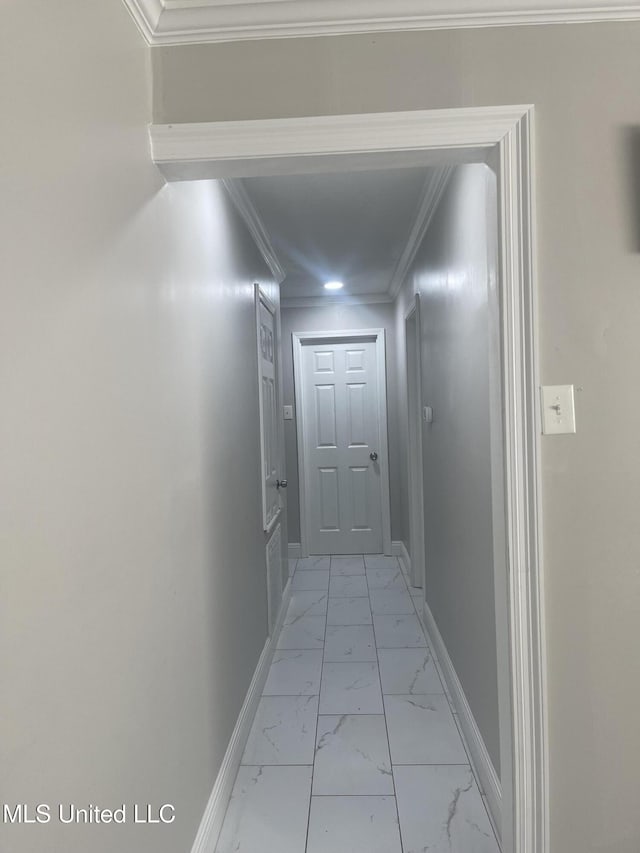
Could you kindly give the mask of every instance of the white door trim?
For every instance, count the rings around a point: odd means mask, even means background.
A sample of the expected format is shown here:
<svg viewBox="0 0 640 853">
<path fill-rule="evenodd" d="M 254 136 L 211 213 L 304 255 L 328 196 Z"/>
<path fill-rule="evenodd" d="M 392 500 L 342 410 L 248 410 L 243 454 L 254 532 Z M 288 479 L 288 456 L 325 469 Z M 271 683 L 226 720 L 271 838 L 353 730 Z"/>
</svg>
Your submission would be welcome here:
<svg viewBox="0 0 640 853">
<path fill-rule="evenodd" d="M 307 487 L 304 460 L 305 434 L 304 413 L 304 388 L 302 364 L 303 345 L 312 341 L 374 339 L 376 346 L 376 358 L 378 393 L 378 413 L 380 428 L 380 468 L 383 548 L 386 555 L 391 555 L 390 497 L 387 408 L 385 329 L 367 329 L 292 333 L 294 372 L 294 384 L 297 418 L 298 472 L 299 480 L 301 556 L 305 557 L 309 556 L 308 534 Z"/>
<path fill-rule="evenodd" d="M 414 586 L 422 586 L 424 598 L 426 591 L 426 574 L 424 524 L 424 503 L 423 462 L 421 402 L 422 398 L 421 355 L 420 333 L 421 329 L 420 296 L 416 293 L 413 301 L 404 315 L 405 331 L 405 359 L 407 367 L 407 394 L 409 394 L 409 366 L 406 345 L 407 336 L 406 331 L 408 321 L 414 317 L 416 328 L 416 361 L 414 368 L 416 372 L 414 393 L 417 397 L 417 422 L 414 426 L 416 433 L 415 447 L 411 439 L 411 431 L 408 436 L 408 475 L 411 525 L 410 530 L 411 574 Z M 407 398 L 408 418 L 412 413 L 408 396 Z"/>
<path fill-rule="evenodd" d="M 507 733 L 512 745 L 512 799 L 503 787 L 505 803 L 512 802 L 512 825 L 504 838 L 504 849 L 516 853 L 548 853 L 548 772 L 546 702 L 546 677 L 541 532 L 537 353 L 534 202 L 533 106 L 505 106 L 444 110 L 223 122 L 193 125 L 152 126 L 150 133 L 154 160 L 168 179 L 216 178 L 254 174 L 284 174 L 347 170 L 366 161 L 368 167 L 414 162 L 491 162 L 498 176 L 499 240 L 499 285 L 504 408 L 505 523 L 507 547 L 504 613 L 509 632 L 507 695 L 501 697 L 511 712 Z"/>
<path fill-rule="evenodd" d="M 196 123 L 152 124 L 149 130 L 153 160 L 168 181 L 252 176 L 265 174 L 318 173 L 362 168 L 364 154 L 368 168 L 393 167 L 401 154 L 404 163 L 439 165 L 466 162 L 483 162 L 499 142 L 512 132 L 525 115 L 530 115 L 533 107 L 518 105 L 348 115 L 314 116 L 298 118 L 244 120 Z"/>
</svg>

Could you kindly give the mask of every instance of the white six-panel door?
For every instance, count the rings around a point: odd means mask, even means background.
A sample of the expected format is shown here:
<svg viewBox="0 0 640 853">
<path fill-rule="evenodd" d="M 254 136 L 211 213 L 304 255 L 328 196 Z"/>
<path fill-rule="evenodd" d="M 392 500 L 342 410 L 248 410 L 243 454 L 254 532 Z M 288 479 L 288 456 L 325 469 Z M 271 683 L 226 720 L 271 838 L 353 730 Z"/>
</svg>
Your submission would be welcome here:
<svg viewBox="0 0 640 853">
<path fill-rule="evenodd" d="M 377 349 L 375 339 L 357 339 L 350 340 L 326 340 L 305 342 L 302 348 L 301 378 L 303 386 L 302 402 L 304 478 L 308 550 L 310 554 L 379 553 L 383 551 L 381 468 L 380 454 L 386 451 L 386 438 L 382 442 L 379 399 Z"/>
</svg>

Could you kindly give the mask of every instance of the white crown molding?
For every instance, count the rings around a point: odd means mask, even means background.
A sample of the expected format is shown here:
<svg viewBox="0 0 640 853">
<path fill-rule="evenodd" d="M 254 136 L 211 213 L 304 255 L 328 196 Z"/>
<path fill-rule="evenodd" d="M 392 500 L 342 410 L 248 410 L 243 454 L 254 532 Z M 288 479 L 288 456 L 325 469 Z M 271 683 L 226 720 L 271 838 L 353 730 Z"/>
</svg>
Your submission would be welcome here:
<svg viewBox="0 0 640 853">
<path fill-rule="evenodd" d="M 289 297 L 281 297 L 280 304 L 282 309 L 299 308 L 313 308 L 326 307 L 340 305 L 344 306 L 366 304 L 388 304 L 393 302 L 393 298 L 387 293 L 381 294 L 370 294 L 337 296 Z"/>
<path fill-rule="evenodd" d="M 150 44 L 154 44 L 160 24 L 160 19 L 167 9 L 164 0 L 124 0 L 124 4 L 131 14 L 146 41 Z"/>
<path fill-rule="evenodd" d="M 263 258 L 279 285 L 284 279 L 286 274 L 271 243 L 270 238 L 262 220 L 250 199 L 245 189 L 241 179 L 223 179 L 222 183 L 233 202 L 239 214 L 247 226 L 255 243 Z"/>
<path fill-rule="evenodd" d="M 532 25 L 640 20 L 640 3 L 618 2 L 614 0 L 522 0 L 250 0 L 122 0 L 131 12 L 147 42 L 152 45 L 171 45 L 196 43 L 391 31 Z"/>
<path fill-rule="evenodd" d="M 438 167 L 431 172 L 425 182 L 418 207 L 416 217 L 405 246 L 396 266 L 389 285 L 388 291 L 391 298 L 395 299 L 415 258 L 418 250 L 426 234 L 434 214 L 440 201 L 453 170 L 453 167 Z"/>
</svg>

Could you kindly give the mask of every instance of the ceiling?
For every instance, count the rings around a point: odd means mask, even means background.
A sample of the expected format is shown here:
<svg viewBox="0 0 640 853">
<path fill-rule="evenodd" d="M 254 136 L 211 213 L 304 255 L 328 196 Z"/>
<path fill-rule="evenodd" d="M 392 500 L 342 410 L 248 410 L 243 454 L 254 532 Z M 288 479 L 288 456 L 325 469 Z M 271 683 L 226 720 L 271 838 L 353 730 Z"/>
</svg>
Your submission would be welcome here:
<svg viewBox="0 0 640 853">
<path fill-rule="evenodd" d="M 285 274 L 280 293 L 284 299 L 328 296 L 323 284 L 329 280 L 340 279 L 344 284 L 341 296 L 386 296 L 392 288 L 394 275 L 410 239 L 433 169 L 423 167 L 331 174 L 244 178 L 242 184 Z"/>
</svg>

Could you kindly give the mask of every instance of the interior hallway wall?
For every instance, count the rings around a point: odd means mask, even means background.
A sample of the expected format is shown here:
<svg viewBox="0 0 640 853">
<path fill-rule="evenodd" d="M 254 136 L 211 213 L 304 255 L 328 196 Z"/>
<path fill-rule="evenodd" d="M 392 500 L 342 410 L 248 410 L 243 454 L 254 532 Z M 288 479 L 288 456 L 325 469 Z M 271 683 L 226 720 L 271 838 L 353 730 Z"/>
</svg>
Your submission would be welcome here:
<svg viewBox="0 0 640 853">
<path fill-rule="evenodd" d="M 490 298 L 497 304 L 496 183 L 494 174 L 485 165 L 459 166 L 453 173 L 398 298 L 396 315 L 401 388 L 406 386 L 406 360 L 400 357 L 405 345 L 405 315 L 416 293 L 420 293 L 422 389 L 421 407 L 429 404 L 434 410 L 433 424 L 422 424 L 426 585 L 426 600 L 442 636 L 496 770 L 500 774 L 500 751 L 495 611 L 490 412 Z M 406 396 L 398 406 L 401 435 L 408 433 Z M 407 460 L 401 470 L 402 494 L 408 496 Z M 408 507 L 409 496 L 401 504 Z"/>
<path fill-rule="evenodd" d="M 636 392 L 640 354 L 640 231 L 637 182 L 640 60 L 640 22 L 468 29 L 270 40 L 153 49 L 155 121 L 214 121 L 510 104 L 535 104 L 538 308 L 541 379 L 544 384 L 576 383 L 577 435 L 542 438 L 542 499 L 548 677 L 551 846 L 553 853 L 636 853 L 640 847 L 640 811 L 637 807 L 637 769 L 640 762 L 640 656 L 624 652 L 636 648 L 640 610 L 640 452 L 640 396 Z"/>
<path fill-rule="evenodd" d="M 260 514 L 257 379 L 253 281 L 261 281 L 275 301 L 279 291 L 218 183 L 165 184 L 150 160 L 147 125 L 150 119 L 150 54 L 121 2 L 4 2 L 0 38 L 2 292 L 0 314 L 0 482 L 0 630 L 2 702 L 0 799 L 5 803 L 94 804 L 107 808 L 133 803 L 176 806 L 176 823 L 160 826 L 110 825 L 60 825 L 55 810 L 50 824 L 1 826 L 0 849 L 13 853 L 115 853 L 188 853 L 266 636 L 265 556 Z"/>
<path fill-rule="evenodd" d="M 397 384 L 396 335 L 393 303 L 372 303 L 368 304 L 336 304 L 325 307 L 282 308 L 283 395 L 285 404 L 295 404 L 292 338 L 292 333 L 297 332 L 379 328 L 385 328 L 389 457 L 391 518 L 391 530 L 392 540 L 400 540 L 404 538 L 402 514 L 400 510 L 400 474 L 399 469 L 400 447 L 396 399 Z M 297 420 L 298 412 L 294 409 L 294 420 L 285 422 L 285 454 L 288 483 L 287 495 L 289 542 L 300 543 L 299 480 L 298 469 Z"/>
</svg>

